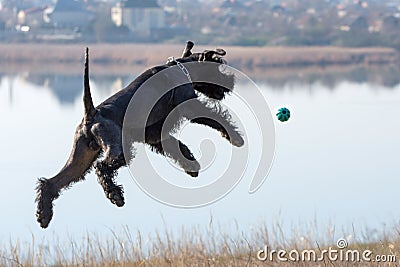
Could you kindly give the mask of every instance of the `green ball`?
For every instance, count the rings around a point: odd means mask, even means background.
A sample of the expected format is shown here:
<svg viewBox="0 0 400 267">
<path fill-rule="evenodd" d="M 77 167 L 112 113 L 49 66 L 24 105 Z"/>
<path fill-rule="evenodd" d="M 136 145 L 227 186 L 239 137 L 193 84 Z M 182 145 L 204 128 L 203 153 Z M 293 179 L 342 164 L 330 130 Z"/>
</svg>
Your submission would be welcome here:
<svg viewBox="0 0 400 267">
<path fill-rule="evenodd" d="M 290 110 L 284 107 L 279 109 L 277 114 L 276 115 L 279 121 L 284 122 L 288 120 L 289 120 L 290 116 Z"/>
</svg>

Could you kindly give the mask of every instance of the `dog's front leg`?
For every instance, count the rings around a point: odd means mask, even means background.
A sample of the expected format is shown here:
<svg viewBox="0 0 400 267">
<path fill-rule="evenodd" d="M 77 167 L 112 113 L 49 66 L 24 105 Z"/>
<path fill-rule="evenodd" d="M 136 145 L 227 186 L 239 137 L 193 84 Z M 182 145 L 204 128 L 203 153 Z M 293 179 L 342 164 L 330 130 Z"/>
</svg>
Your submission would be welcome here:
<svg viewBox="0 0 400 267">
<path fill-rule="evenodd" d="M 121 208 L 125 204 L 122 185 L 117 185 L 114 180 L 118 170 L 121 166 L 126 166 L 126 162 L 123 153 L 121 129 L 113 122 L 109 120 L 103 120 L 99 123 L 96 123 L 92 128 L 92 132 L 94 136 L 104 153 L 104 160 L 95 162 L 95 167 L 98 180 L 102 187 L 106 196 L 111 202 Z"/>
<path fill-rule="evenodd" d="M 238 132 L 236 127 L 231 120 L 231 116 L 227 110 L 223 111 L 222 109 L 209 107 L 205 104 L 198 100 L 194 100 L 185 105 L 182 106 L 181 113 L 188 119 L 193 123 L 200 124 L 210 127 L 219 131 L 224 138 L 228 140 L 231 144 L 235 146 L 240 147 L 245 143 L 240 133 Z"/>
<path fill-rule="evenodd" d="M 189 148 L 179 140 L 172 136 L 168 135 L 159 142 L 154 144 L 150 144 L 153 149 L 156 152 L 169 157 L 175 161 L 178 165 L 184 169 L 186 173 L 193 177 L 197 177 L 200 169 L 200 165 L 193 155 Z"/>
</svg>

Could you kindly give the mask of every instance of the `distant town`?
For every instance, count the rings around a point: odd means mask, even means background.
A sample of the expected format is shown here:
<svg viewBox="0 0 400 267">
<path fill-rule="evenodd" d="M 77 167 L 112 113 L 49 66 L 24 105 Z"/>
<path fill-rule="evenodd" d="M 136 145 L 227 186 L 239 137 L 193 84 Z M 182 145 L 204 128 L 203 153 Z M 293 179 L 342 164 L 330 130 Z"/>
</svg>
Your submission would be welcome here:
<svg viewBox="0 0 400 267">
<path fill-rule="evenodd" d="M 200 44 L 216 43 L 220 45 L 261 46 L 302 46 L 306 45 L 363 47 L 368 46 L 382 46 L 400 49 L 400 0 L 280 0 L 221 0 L 215 1 L 207 0 L 127 0 L 123 1 L 89 0 L 0 0 L 0 42 L 5 43 L 31 42 L 36 43 L 77 43 L 82 42 L 105 43 L 124 43 L 128 42 L 145 43 L 153 42 L 162 43 L 181 43 L 191 38 Z"/>
</svg>

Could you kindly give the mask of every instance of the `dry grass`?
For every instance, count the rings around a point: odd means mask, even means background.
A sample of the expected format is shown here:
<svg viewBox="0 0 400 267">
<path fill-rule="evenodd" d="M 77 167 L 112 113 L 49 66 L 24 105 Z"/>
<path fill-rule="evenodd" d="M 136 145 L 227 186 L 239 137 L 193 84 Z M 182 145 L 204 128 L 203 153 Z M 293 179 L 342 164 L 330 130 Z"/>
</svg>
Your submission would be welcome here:
<svg viewBox="0 0 400 267">
<path fill-rule="evenodd" d="M 270 249 L 284 249 L 288 251 L 295 249 L 299 251 L 306 249 L 313 249 L 318 252 L 331 246 L 336 250 L 336 240 L 341 237 L 346 237 L 350 240 L 348 249 L 356 249 L 362 251 L 368 249 L 372 251 L 374 255 L 400 255 L 400 240 L 398 227 L 394 227 L 390 233 L 371 231 L 366 230 L 358 234 L 353 230 L 338 233 L 334 227 L 327 227 L 323 232 L 319 232 L 315 223 L 306 227 L 302 227 L 302 231 L 295 229 L 286 234 L 279 223 L 269 229 L 264 224 L 245 233 L 237 225 L 229 230 L 230 234 L 227 233 L 226 227 L 213 226 L 212 220 L 208 227 L 198 227 L 190 229 L 182 229 L 174 234 L 170 231 L 157 232 L 149 237 L 143 237 L 140 232 L 133 232 L 127 227 L 123 227 L 120 231 L 110 230 L 110 238 L 100 238 L 95 234 L 88 233 L 79 243 L 72 239 L 64 243 L 56 239 L 50 243 L 42 242 L 38 244 L 33 235 L 30 244 L 22 244 L 17 241 L 12 241 L 7 245 L 3 244 L 4 248 L 0 250 L 0 266 L 279 266 L 397 266 L 396 263 L 379 263 L 330 262 L 328 258 L 319 262 L 297 262 L 259 261 L 256 255 L 258 250 L 268 245 Z"/>
</svg>

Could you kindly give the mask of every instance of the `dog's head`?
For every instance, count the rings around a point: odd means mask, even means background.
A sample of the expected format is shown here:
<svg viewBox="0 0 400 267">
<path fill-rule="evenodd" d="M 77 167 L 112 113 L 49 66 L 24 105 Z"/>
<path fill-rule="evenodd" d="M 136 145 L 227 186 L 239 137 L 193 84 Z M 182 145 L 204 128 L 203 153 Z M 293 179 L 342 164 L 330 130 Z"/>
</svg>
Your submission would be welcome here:
<svg viewBox="0 0 400 267">
<path fill-rule="evenodd" d="M 202 93 L 208 97 L 219 100 L 223 99 L 225 95 L 231 92 L 234 87 L 235 79 L 233 74 L 226 72 L 227 67 L 226 65 L 227 61 L 223 58 L 226 54 L 225 50 L 218 48 L 214 50 L 206 50 L 200 53 L 192 53 L 191 50 L 194 45 L 191 41 L 188 41 L 182 55 L 181 61 L 182 63 L 191 62 L 198 62 L 195 64 L 187 64 L 185 65 L 188 69 L 192 80 L 194 89 Z"/>
</svg>

